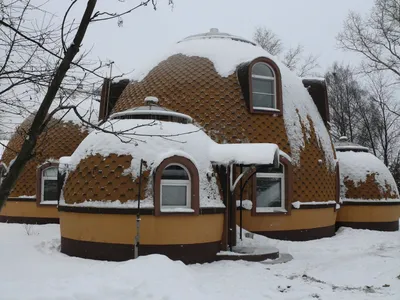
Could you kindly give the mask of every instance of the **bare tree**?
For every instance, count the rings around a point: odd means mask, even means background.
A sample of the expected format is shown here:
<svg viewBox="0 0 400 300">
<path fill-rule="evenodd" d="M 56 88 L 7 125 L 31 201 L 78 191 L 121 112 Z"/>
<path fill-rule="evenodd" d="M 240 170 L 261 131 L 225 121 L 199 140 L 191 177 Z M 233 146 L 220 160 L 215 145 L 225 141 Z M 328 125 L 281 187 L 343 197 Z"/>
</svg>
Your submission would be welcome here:
<svg viewBox="0 0 400 300">
<path fill-rule="evenodd" d="M 375 102 L 379 112 L 380 122 L 375 123 L 376 133 L 379 144 L 379 152 L 386 166 L 389 166 L 393 158 L 398 153 L 394 153 L 398 147 L 398 144 L 400 136 L 400 115 L 394 113 L 391 111 L 398 111 L 397 105 L 393 100 L 393 86 L 387 76 L 386 76 L 381 72 L 377 73 L 371 74 L 368 75 L 369 81 L 368 88 L 369 86 L 369 92 L 371 96 L 371 100 Z"/>
<path fill-rule="evenodd" d="M 304 47 L 300 44 L 294 47 L 291 47 L 286 50 L 281 39 L 275 34 L 272 30 L 265 27 L 257 27 L 253 35 L 253 40 L 258 44 L 264 49 L 272 55 L 280 57 L 283 63 L 291 70 L 296 72 L 299 77 L 303 77 L 315 74 L 315 69 L 319 67 L 318 62 L 318 58 L 312 54 L 306 55 L 304 53 Z"/>
<path fill-rule="evenodd" d="M 352 11 L 347 18 L 343 29 L 337 38 L 340 45 L 343 49 L 355 52 L 361 54 L 365 59 L 363 62 L 363 67 L 366 72 L 385 71 L 389 71 L 400 80 L 400 0 L 375 0 L 375 4 L 371 12 L 368 16 L 364 17 Z"/>
<path fill-rule="evenodd" d="M 352 70 L 349 66 L 345 66 L 334 63 L 332 67 L 325 76 L 327 82 L 329 103 L 331 116 L 330 115 L 332 133 L 335 138 L 342 136 L 347 136 L 350 141 L 355 141 L 357 134 L 357 126 L 360 119 L 357 113 L 358 108 L 357 104 L 358 100 L 357 100 L 362 92 L 357 81 L 354 79 Z"/>
<path fill-rule="evenodd" d="M 0 72 L 0 104 L 3 110 L 16 115 L 30 113 L 35 108 L 33 120 L 25 135 L 24 143 L 10 166 L 0 186 L 0 209 L 4 204 L 15 184 L 26 163 L 34 157 L 34 150 L 40 135 L 47 127 L 52 117 L 57 113 L 64 115 L 72 110 L 82 122 L 91 128 L 101 128 L 79 113 L 78 104 L 70 101 L 73 95 L 89 80 L 91 85 L 103 80 L 103 77 L 96 72 L 105 65 L 101 62 L 95 64 L 85 61 L 87 52 L 80 53 L 82 43 L 85 37 L 89 25 L 94 22 L 113 20 L 117 20 L 119 26 L 122 26 L 122 17 L 132 12 L 138 8 L 149 4 L 156 9 L 156 0 L 145 0 L 127 10 L 118 12 L 96 11 L 97 0 L 88 0 L 79 22 L 68 21 L 69 13 L 78 0 L 72 0 L 64 15 L 60 24 L 56 24 L 51 14 L 47 12 L 38 4 L 32 4 L 30 0 L 7 0 L 0 3 Z M 30 19 L 32 12 L 41 14 L 42 18 L 41 22 L 37 22 L 37 17 Z"/>
<path fill-rule="evenodd" d="M 265 27 L 256 27 L 255 31 L 253 35 L 253 40 L 272 55 L 276 56 L 281 54 L 283 51 L 283 45 L 281 39 L 271 30 Z"/>
</svg>

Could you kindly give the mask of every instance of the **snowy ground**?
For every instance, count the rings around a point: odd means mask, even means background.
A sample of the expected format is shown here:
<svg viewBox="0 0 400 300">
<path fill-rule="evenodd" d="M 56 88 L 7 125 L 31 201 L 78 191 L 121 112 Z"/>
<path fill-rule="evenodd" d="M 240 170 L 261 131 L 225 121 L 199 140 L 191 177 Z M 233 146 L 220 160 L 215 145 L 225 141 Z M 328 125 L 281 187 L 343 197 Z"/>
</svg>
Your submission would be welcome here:
<svg viewBox="0 0 400 300">
<path fill-rule="evenodd" d="M 336 237 L 307 242 L 287 242 L 272 240 L 257 236 L 254 243 L 267 243 L 295 256 L 291 262 L 280 265 L 265 265 L 261 263 L 239 262 L 217 262 L 210 264 L 186 266 L 179 262 L 174 262 L 163 256 L 153 255 L 121 263 L 95 261 L 69 257 L 59 252 L 59 227 L 55 225 L 28 226 L 13 224 L 0 224 L 0 299 L 42 300 L 77 299 L 81 300 L 158 299 L 168 300 L 177 299 L 223 299 L 336 299 L 364 300 L 369 299 L 400 299 L 400 232 L 386 233 L 341 228 Z"/>
</svg>

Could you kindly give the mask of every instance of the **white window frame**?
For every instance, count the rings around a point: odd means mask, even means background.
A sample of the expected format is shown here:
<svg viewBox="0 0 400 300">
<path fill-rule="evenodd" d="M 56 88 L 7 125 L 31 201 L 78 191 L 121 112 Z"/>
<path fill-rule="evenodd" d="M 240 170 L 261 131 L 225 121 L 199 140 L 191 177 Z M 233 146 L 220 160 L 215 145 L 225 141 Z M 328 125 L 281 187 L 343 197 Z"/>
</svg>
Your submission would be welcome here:
<svg viewBox="0 0 400 300">
<path fill-rule="evenodd" d="M 277 108 L 277 97 L 276 92 L 277 94 L 276 85 L 276 74 L 273 69 L 270 65 L 264 62 L 256 62 L 252 67 L 251 73 L 252 95 L 253 110 L 275 111 L 277 112 L 281 111 Z M 268 80 L 273 82 L 274 92 L 273 94 L 267 93 L 258 92 L 254 92 L 253 87 L 253 78 L 257 79 Z M 256 94 L 273 96 L 274 106 L 275 107 L 262 107 L 254 106 L 254 99 L 253 95 Z M 253 69 L 256 64 L 263 64 L 267 66 L 270 69 L 274 76 L 272 77 L 253 74 Z"/>
<path fill-rule="evenodd" d="M 279 164 L 282 168 L 283 172 L 281 173 L 258 173 L 256 174 L 256 178 L 280 178 L 281 182 L 281 207 L 257 207 L 257 197 L 255 200 L 256 212 L 262 213 L 269 212 L 287 212 L 285 204 L 286 204 L 285 187 L 285 168 L 283 164 Z M 257 180 L 256 183 L 257 185 Z"/>
<path fill-rule="evenodd" d="M 41 171 L 41 188 L 40 203 L 43 204 L 56 204 L 58 203 L 58 199 L 52 200 L 44 200 L 44 184 L 45 180 L 57 180 L 58 182 L 58 176 L 51 177 L 47 177 L 44 175 L 45 171 L 51 168 L 55 168 L 57 171 L 58 174 L 58 167 L 56 166 L 50 166 L 48 167 L 47 167 L 42 170 Z"/>
<path fill-rule="evenodd" d="M 178 166 L 184 169 L 187 174 L 189 179 L 187 180 L 179 180 L 165 179 L 161 179 L 160 188 L 160 206 L 161 210 L 165 210 L 179 208 L 191 208 L 191 177 L 189 172 L 188 172 L 187 168 L 180 164 L 170 163 L 172 164 L 167 165 L 162 172 L 166 169 L 171 166 Z M 182 206 L 181 206 L 175 205 L 177 206 L 166 205 L 164 206 L 162 201 L 163 197 L 162 193 L 163 189 L 163 186 L 185 186 L 186 188 L 186 205 Z"/>
</svg>

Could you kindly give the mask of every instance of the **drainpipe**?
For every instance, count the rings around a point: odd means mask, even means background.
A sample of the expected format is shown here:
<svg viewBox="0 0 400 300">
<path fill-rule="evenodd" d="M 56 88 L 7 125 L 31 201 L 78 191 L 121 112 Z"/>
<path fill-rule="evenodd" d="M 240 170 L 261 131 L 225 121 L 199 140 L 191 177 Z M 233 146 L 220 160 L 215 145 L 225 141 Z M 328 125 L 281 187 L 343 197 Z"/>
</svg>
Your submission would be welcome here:
<svg viewBox="0 0 400 300">
<path fill-rule="evenodd" d="M 142 158 L 140 162 L 139 181 L 138 201 L 138 210 L 136 218 L 136 232 L 134 248 L 134 258 L 137 258 L 139 255 L 140 235 L 140 223 L 141 219 L 140 216 L 140 212 L 141 192 L 141 188 L 142 170 L 143 160 Z"/>
</svg>

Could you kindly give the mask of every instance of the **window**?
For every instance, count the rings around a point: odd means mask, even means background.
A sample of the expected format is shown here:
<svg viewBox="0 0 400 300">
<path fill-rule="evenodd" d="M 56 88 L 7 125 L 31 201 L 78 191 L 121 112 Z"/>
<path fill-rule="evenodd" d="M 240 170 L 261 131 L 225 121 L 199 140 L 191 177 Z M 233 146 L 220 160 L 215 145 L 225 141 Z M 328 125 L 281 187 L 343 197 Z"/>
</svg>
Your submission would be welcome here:
<svg viewBox="0 0 400 300">
<path fill-rule="evenodd" d="M 252 67 L 251 73 L 252 95 L 252 104 L 254 110 L 275 110 L 280 111 L 277 109 L 276 88 L 276 77 L 274 72 L 272 68 L 267 64 L 263 62 L 256 62 Z"/>
<path fill-rule="evenodd" d="M 41 202 L 57 202 L 59 197 L 58 176 L 58 168 L 56 167 L 49 167 L 43 170 L 42 169 L 41 184 Z"/>
<path fill-rule="evenodd" d="M 183 166 L 174 164 L 168 166 L 163 170 L 161 180 L 161 208 L 189 208 L 191 205 L 190 201 L 191 191 L 191 184 L 189 172 Z"/>
<path fill-rule="evenodd" d="M 286 212 L 285 205 L 285 177 L 284 166 L 280 164 L 279 168 L 269 167 L 265 166 L 258 169 L 256 176 L 256 212 Z"/>
</svg>

